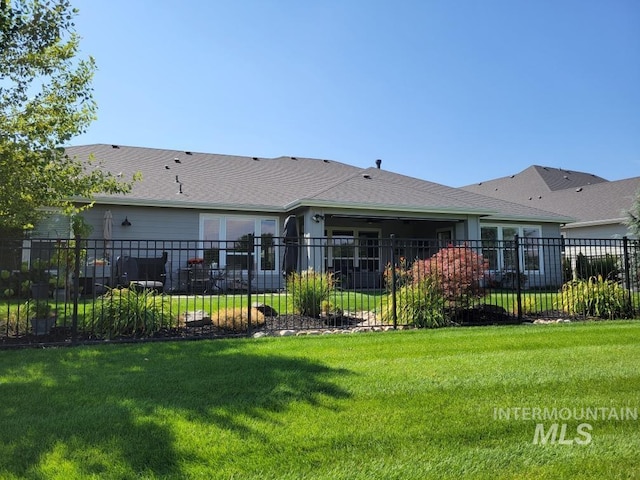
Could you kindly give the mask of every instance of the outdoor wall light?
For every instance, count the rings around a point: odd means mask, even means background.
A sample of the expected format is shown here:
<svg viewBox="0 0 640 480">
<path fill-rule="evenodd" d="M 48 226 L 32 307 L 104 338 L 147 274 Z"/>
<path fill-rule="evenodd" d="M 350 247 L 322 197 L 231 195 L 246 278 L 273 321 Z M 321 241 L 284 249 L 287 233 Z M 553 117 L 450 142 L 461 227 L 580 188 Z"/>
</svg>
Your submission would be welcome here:
<svg viewBox="0 0 640 480">
<path fill-rule="evenodd" d="M 130 221 L 129 222 L 128 217 L 125 217 L 125 219 L 122 223 L 121 225 L 124 227 L 128 227 L 132 225 Z"/>
<path fill-rule="evenodd" d="M 312 216 L 312 220 L 317 223 L 318 223 L 325 218 L 324 215 L 319 214 L 315 214 Z"/>
</svg>

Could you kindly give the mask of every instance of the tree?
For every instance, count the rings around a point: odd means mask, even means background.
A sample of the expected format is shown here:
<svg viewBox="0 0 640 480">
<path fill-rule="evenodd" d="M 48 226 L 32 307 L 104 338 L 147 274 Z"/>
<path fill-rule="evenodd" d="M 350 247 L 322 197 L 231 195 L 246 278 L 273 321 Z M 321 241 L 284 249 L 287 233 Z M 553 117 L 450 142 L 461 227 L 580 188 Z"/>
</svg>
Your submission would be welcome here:
<svg viewBox="0 0 640 480">
<path fill-rule="evenodd" d="M 634 202 L 631 208 L 627 213 L 627 224 L 629 228 L 630 233 L 636 237 L 636 238 L 640 239 L 640 190 L 636 195 Z"/>
<path fill-rule="evenodd" d="M 79 38 L 75 31 L 73 21 L 78 12 L 67 0 L 0 0 L 0 228 L 28 227 L 37 222 L 47 207 L 57 208 L 70 215 L 91 206 L 90 202 L 77 203 L 78 199 L 91 200 L 96 193 L 127 193 L 133 184 L 102 169 L 95 159 L 79 159 L 68 157 L 63 147 L 76 135 L 84 133 L 96 114 L 96 105 L 92 96 L 91 82 L 96 68 L 94 58 L 78 59 Z"/>
</svg>

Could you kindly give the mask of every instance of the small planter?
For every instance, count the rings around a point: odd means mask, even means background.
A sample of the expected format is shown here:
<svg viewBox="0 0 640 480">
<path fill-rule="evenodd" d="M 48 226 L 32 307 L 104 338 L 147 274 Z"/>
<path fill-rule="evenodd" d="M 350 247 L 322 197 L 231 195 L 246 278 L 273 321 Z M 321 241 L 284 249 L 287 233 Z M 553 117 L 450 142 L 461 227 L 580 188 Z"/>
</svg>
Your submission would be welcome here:
<svg viewBox="0 0 640 480">
<path fill-rule="evenodd" d="M 32 333 L 37 336 L 47 335 L 55 325 L 56 321 L 56 317 L 49 317 L 47 318 L 35 318 L 31 320 Z"/>
<path fill-rule="evenodd" d="M 64 288 L 57 288 L 53 290 L 53 299 L 59 302 L 63 302 L 66 301 L 66 289 Z"/>
<path fill-rule="evenodd" d="M 33 299 L 38 300 L 47 299 L 49 294 L 49 283 L 35 283 L 30 286 L 31 291 L 31 295 Z"/>
</svg>

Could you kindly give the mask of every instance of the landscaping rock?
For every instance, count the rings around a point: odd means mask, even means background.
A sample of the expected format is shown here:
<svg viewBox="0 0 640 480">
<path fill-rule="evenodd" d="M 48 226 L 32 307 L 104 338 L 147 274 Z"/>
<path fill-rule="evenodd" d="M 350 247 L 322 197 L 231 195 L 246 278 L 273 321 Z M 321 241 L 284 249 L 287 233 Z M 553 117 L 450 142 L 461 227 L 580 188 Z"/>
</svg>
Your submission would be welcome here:
<svg viewBox="0 0 640 480">
<path fill-rule="evenodd" d="M 187 327 L 201 327 L 212 323 L 211 319 L 208 313 L 202 310 L 186 312 L 181 318 L 182 323 Z"/>
<path fill-rule="evenodd" d="M 252 304 L 252 307 L 256 309 L 262 313 L 265 317 L 274 317 L 278 316 L 278 312 L 272 307 L 262 303 L 256 302 Z"/>
</svg>

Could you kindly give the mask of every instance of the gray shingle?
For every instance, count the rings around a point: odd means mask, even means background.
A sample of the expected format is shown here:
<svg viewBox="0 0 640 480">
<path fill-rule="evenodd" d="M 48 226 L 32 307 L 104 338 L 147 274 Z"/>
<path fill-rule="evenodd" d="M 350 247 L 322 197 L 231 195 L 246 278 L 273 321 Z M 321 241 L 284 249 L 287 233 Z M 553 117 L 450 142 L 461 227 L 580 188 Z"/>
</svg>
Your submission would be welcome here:
<svg viewBox="0 0 640 480">
<path fill-rule="evenodd" d="M 462 187 L 467 191 L 494 197 L 575 218 L 577 222 L 601 222 L 610 220 L 615 223 L 626 216 L 626 212 L 631 206 L 640 186 L 640 177 L 636 177 L 617 181 L 609 181 L 590 173 L 567 171 L 548 167 L 532 166 L 513 176 L 500 178 Z"/>
<path fill-rule="evenodd" d="M 409 210 L 491 215 L 496 218 L 518 217 L 563 222 L 566 218 L 544 210 L 422 180 L 371 167 L 364 169 L 334 161 L 297 157 L 260 158 L 135 147 L 98 144 L 67 148 L 67 153 L 84 160 L 91 154 L 110 171 L 129 178 L 136 172 L 141 172 L 142 178 L 128 195 L 102 197 L 103 201 L 182 207 L 272 211 L 286 211 L 296 205 L 313 204 L 337 205 L 357 208 Z"/>
</svg>

